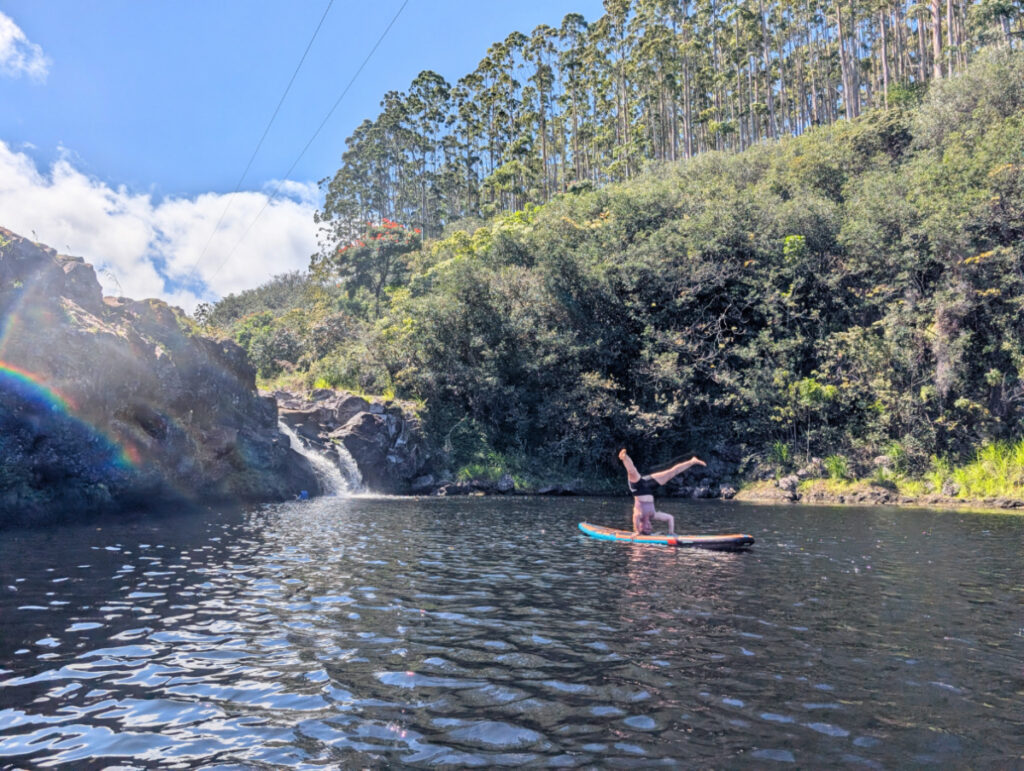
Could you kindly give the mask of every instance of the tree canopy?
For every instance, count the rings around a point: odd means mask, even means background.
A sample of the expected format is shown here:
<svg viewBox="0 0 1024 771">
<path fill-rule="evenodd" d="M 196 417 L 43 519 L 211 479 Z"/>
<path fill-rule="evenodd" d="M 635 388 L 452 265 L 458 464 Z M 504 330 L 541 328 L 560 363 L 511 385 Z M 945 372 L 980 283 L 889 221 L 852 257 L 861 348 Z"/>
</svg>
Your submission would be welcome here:
<svg viewBox="0 0 1024 771">
<path fill-rule="evenodd" d="M 527 203 L 543 203 L 559 192 L 634 178 L 649 164 L 671 162 L 712 150 L 743 150 L 763 141 L 854 118 L 868 110 L 915 103 L 929 82 L 963 72 L 980 45 L 1019 45 L 1024 25 L 1024 8 L 1018 0 L 927 0 L 605 0 L 605 14 L 589 24 L 580 14 L 568 14 L 558 28 L 540 25 L 528 35 L 516 31 L 489 47 L 476 69 L 452 83 L 433 71 L 420 72 L 406 92 L 387 92 L 377 118 L 365 121 L 347 140 L 340 169 L 324 183 L 325 203 L 320 214 L 325 254 L 350 241 L 365 221 L 395 220 L 435 238 L 451 223 L 520 209 Z"/>
</svg>

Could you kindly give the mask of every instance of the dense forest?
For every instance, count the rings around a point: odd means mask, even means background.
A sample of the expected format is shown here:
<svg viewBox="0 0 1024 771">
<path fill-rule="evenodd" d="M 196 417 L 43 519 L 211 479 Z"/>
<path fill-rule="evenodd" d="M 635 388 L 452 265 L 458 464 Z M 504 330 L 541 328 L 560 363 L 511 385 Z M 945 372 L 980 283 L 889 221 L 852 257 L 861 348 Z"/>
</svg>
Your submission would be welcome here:
<svg viewBox="0 0 1024 771">
<path fill-rule="evenodd" d="M 505 468 L 536 477 L 605 475 L 616 472 L 613 450 L 622 443 L 638 448 L 641 462 L 697 448 L 783 469 L 811 456 L 828 456 L 837 474 L 868 474 L 884 455 L 888 474 L 920 474 L 966 460 L 982 445 L 1024 436 L 1024 54 L 1000 39 L 962 61 L 942 47 L 943 76 L 885 107 L 865 77 L 859 115 L 777 138 L 697 152 L 690 158 L 649 164 L 614 183 L 608 174 L 514 210 L 448 224 L 442 235 L 431 237 L 421 223 L 378 217 L 331 250 L 313 257 L 309 274 L 282 275 L 268 284 L 201 309 L 199 320 L 245 345 L 265 380 L 343 387 L 419 401 L 430 436 L 452 454 L 453 469 Z M 915 68 L 928 48 L 915 47 L 906 54 Z M 1013 34 L 1017 19 L 994 29 Z"/>
<path fill-rule="evenodd" d="M 385 93 L 378 117 L 364 122 L 347 140 L 340 170 L 325 184 L 326 202 L 321 214 L 325 251 L 351 238 L 358 223 L 389 218 L 436 237 L 451 222 L 521 209 L 527 202 L 542 203 L 571 188 L 632 179 L 648 165 L 688 158 L 709 150 L 743 150 L 760 142 L 849 119 L 871 109 L 897 106 L 914 101 L 929 81 L 961 73 L 980 45 L 1018 45 L 1024 32 L 1024 7 L 1019 0 L 883 0 L 605 0 L 605 14 L 591 24 L 578 14 L 567 15 L 558 28 L 542 25 L 528 35 L 516 31 L 490 47 L 476 69 L 451 83 L 435 72 L 423 71 L 404 92 Z"/>
</svg>

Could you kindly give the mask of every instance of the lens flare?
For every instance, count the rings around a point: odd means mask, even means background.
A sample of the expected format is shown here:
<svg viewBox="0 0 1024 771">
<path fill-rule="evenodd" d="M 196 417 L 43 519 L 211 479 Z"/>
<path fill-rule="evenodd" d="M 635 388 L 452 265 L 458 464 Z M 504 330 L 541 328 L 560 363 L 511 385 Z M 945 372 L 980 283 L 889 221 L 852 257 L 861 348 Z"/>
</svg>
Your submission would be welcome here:
<svg viewBox="0 0 1024 771">
<path fill-rule="evenodd" d="M 137 451 L 129 445 L 116 441 L 95 426 L 76 415 L 77 407 L 71 398 L 47 384 L 43 378 L 35 374 L 4 360 L 0 360 L 0 397 L 10 393 L 44 410 L 61 418 L 74 421 L 106 444 L 111 453 L 115 465 L 132 469 L 138 465 L 139 457 Z"/>
</svg>

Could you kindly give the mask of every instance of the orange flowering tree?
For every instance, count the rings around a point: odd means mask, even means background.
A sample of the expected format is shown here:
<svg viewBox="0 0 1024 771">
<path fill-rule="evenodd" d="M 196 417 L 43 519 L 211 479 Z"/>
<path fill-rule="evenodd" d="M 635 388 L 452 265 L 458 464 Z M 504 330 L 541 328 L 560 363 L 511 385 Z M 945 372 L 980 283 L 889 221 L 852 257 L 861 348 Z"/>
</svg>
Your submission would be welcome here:
<svg viewBox="0 0 1024 771">
<path fill-rule="evenodd" d="M 368 222 L 360 235 L 348 243 L 315 257 L 312 266 L 314 273 L 323 280 L 336 278 L 347 286 L 350 293 L 361 287 L 367 288 L 374 295 L 374 316 L 379 316 L 380 298 L 385 288 L 402 280 L 407 272 L 407 255 L 419 249 L 421 244 L 421 230 L 417 228 L 411 229 L 385 218 L 378 223 Z"/>
</svg>

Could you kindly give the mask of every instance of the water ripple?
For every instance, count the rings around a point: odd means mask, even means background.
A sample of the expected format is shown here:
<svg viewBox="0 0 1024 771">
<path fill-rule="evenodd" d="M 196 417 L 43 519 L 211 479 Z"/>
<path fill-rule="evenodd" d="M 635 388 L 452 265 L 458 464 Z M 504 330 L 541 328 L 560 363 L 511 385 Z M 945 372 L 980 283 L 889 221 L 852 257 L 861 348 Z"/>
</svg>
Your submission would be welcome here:
<svg viewBox="0 0 1024 771">
<path fill-rule="evenodd" d="M 818 510 L 678 503 L 675 518 L 696 531 L 754 531 L 759 545 L 747 555 L 680 551 L 595 542 L 578 534 L 576 521 L 625 517 L 622 501 L 330 499 L 207 515 L 18 534 L 0 544 L 0 765 L 208 769 L 415 766 L 490 767 L 658 766 L 732 767 L 750 763 L 826 767 L 975 766 L 1017 754 L 1024 727 L 1007 671 L 1020 671 L 1023 656 L 1018 634 L 1020 520 L 851 509 L 824 519 Z"/>
</svg>

